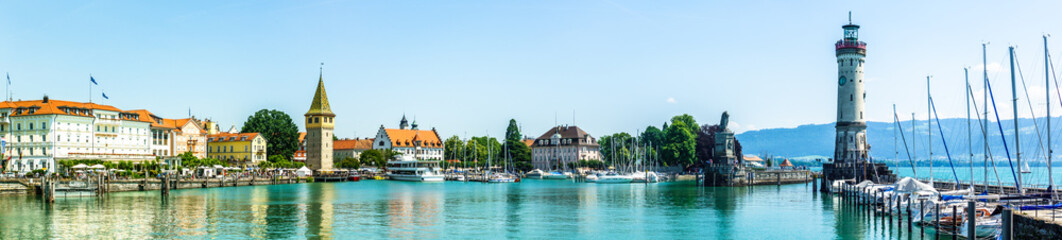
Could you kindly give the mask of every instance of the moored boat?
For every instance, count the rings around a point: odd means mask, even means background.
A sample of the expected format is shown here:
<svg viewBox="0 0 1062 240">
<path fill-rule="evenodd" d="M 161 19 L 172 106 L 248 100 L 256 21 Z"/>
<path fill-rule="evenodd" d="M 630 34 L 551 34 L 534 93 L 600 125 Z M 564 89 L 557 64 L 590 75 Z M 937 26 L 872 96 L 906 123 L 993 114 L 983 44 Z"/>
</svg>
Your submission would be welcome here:
<svg viewBox="0 0 1062 240">
<path fill-rule="evenodd" d="M 389 172 L 387 175 L 391 180 L 421 182 L 444 182 L 444 176 L 440 171 L 438 167 L 438 162 L 432 161 L 423 161 L 407 156 L 402 156 L 393 161 L 388 161 L 388 168 Z"/>
</svg>

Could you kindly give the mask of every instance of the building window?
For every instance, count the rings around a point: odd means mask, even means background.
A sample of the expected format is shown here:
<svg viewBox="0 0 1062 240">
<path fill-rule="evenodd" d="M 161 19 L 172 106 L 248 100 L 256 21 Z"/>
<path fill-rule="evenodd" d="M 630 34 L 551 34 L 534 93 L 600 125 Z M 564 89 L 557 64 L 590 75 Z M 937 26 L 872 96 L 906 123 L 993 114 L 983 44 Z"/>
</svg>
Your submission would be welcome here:
<svg viewBox="0 0 1062 240">
<path fill-rule="evenodd" d="M 34 127 L 33 123 L 29 123 L 29 130 L 33 130 L 34 128 Z"/>
</svg>

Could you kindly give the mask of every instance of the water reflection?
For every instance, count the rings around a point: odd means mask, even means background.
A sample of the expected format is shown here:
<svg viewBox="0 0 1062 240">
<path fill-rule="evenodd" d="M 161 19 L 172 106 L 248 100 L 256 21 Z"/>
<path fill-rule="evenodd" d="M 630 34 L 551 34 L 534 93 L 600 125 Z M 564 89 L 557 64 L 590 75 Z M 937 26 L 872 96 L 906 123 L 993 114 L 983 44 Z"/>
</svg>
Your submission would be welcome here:
<svg viewBox="0 0 1062 240">
<path fill-rule="evenodd" d="M 451 183 L 429 184 L 383 181 L 300 184 L 174 190 L 169 197 L 161 197 L 158 192 L 135 192 L 113 193 L 102 198 L 61 198 L 51 205 L 42 204 L 38 198 L 23 196 L 0 196 L 0 239 L 79 238 L 216 238 L 220 239 L 247 238 L 373 239 L 391 238 L 464 239 L 470 238 L 657 239 L 749 238 L 754 239 L 876 239 L 909 238 L 909 234 L 900 235 L 895 227 L 831 195 L 813 193 L 811 186 L 797 185 L 724 188 L 704 188 L 688 183 L 633 184 L 590 184 L 567 181 L 526 180 L 516 184 Z"/>
</svg>

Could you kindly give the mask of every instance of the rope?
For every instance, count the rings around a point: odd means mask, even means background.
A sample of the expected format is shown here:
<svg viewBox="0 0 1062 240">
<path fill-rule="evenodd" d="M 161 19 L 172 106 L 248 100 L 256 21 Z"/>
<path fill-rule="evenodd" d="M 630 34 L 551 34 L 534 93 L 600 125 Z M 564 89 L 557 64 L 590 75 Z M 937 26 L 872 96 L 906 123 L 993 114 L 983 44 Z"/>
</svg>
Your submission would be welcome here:
<svg viewBox="0 0 1062 240">
<path fill-rule="evenodd" d="M 931 96 L 929 102 L 932 109 L 933 113 L 936 118 L 936 122 L 938 126 L 938 131 L 940 131 L 942 140 L 948 160 L 950 166 L 956 181 L 956 188 L 960 182 L 951 157 L 950 155 L 950 151 L 947 144 L 946 140 L 943 136 L 942 125 L 941 127 L 939 116 L 935 107 L 935 104 Z"/>
<path fill-rule="evenodd" d="M 1018 184 L 1017 175 L 1014 171 L 1013 161 L 1010 155 L 1009 148 L 1006 141 L 1005 137 L 1005 133 L 1003 130 L 1000 118 L 998 113 L 998 109 L 995 103 L 994 97 L 994 93 L 992 90 L 990 82 L 986 80 L 986 83 L 988 86 L 989 95 L 991 99 L 994 114 L 997 120 L 997 125 L 1001 135 L 1000 135 L 1006 154 L 1011 170 L 1013 178 L 1014 176 L 1015 183 L 1020 190 L 1021 186 Z M 1017 129 L 1014 130 L 1017 131 Z"/>
<path fill-rule="evenodd" d="M 915 165 L 909 149 L 907 143 L 905 135 L 901 124 L 899 124 L 898 115 L 897 116 L 894 110 L 894 114 L 895 124 L 898 128 L 900 132 L 900 135 L 903 140 L 903 141 L 908 158 L 911 165 L 912 170 L 915 176 L 917 176 L 917 174 L 916 165 Z"/>
</svg>

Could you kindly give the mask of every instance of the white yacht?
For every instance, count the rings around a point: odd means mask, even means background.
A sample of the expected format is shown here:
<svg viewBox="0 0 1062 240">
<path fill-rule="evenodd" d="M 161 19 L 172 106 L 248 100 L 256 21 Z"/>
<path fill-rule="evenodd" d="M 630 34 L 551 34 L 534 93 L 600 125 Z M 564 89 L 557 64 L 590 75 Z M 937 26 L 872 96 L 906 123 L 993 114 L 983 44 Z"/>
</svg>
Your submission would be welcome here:
<svg viewBox="0 0 1062 240">
<path fill-rule="evenodd" d="M 618 174 L 614 172 L 609 172 L 609 173 L 602 175 L 598 176 L 596 183 L 631 183 L 633 179 L 632 176 L 628 175 L 624 175 Z"/>
<path fill-rule="evenodd" d="M 394 160 L 388 162 L 388 176 L 391 180 L 421 182 L 443 182 L 445 176 L 441 173 L 437 161 L 421 161 L 409 156 L 401 156 Z"/>
<path fill-rule="evenodd" d="M 568 172 L 551 171 L 553 172 L 548 172 L 542 173 L 542 179 L 559 179 L 561 180 L 568 179 L 572 178 L 572 174 Z"/>
<path fill-rule="evenodd" d="M 525 175 L 526 178 L 542 178 L 542 177 L 544 173 L 542 170 L 538 169 L 533 169 L 535 170 L 528 171 Z"/>
</svg>

